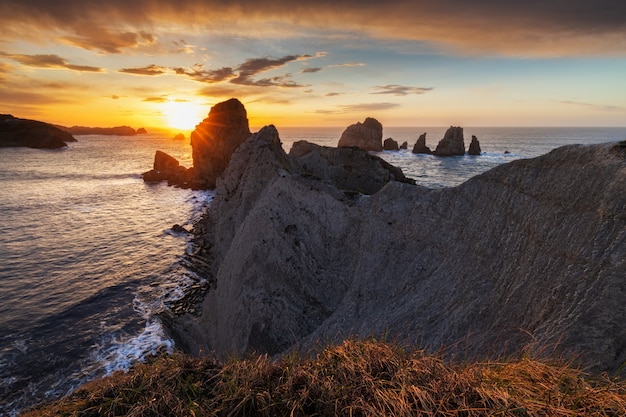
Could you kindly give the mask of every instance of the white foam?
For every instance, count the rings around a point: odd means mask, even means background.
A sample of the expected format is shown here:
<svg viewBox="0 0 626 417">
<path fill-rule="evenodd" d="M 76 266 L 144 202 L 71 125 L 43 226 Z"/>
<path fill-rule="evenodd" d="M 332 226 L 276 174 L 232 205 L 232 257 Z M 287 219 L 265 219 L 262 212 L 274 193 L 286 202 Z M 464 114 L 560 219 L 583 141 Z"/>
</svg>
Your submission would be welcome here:
<svg viewBox="0 0 626 417">
<path fill-rule="evenodd" d="M 129 338 L 113 336 L 94 352 L 94 359 L 101 364 L 107 375 L 119 370 L 126 371 L 135 363 L 144 361 L 147 357 L 163 353 L 171 354 L 174 347 L 174 342 L 167 337 L 159 320 L 155 318 L 147 320 L 145 328 L 140 335 Z"/>
</svg>

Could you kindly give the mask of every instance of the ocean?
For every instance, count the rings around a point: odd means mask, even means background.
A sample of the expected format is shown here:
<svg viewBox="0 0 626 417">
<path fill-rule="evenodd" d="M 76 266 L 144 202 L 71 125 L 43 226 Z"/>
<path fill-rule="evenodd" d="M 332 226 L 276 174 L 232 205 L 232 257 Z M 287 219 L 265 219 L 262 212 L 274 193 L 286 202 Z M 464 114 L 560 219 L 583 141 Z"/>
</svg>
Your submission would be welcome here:
<svg viewBox="0 0 626 417">
<path fill-rule="evenodd" d="M 161 184 L 145 184 L 140 175 L 151 168 L 155 150 L 161 150 L 175 157 L 185 166 L 192 166 L 189 141 L 174 141 L 169 134 L 152 133 L 133 137 L 101 136 L 80 136 L 65 149 L 52 151 L 23 148 L 0 148 L 0 415 L 17 415 L 20 409 L 68 394 L 82 383 L 129 367 L 153 354 L 173 352 L 175 343 L 168 338 L 156 315 L 203 279 L 184 267 L 183 256 L 190 248 L 187 235 L 171 229 L 176 223 L 188 229 L 212 200 L 212 192 L 185 190 Z M 483 155 L 440 158 L 428 155 L 415 155 L 410 152 L 420 134 L 427 133 L 427 145 L 433 150 L 447 128 L 385 128 L 384 138 L 391 137 L 400 143 L 408 141 L 409 150 L 380 152 L 379 156 L 399 167 L 419 184 L 430 187 L 453 187 L 493 167 L 516 159 L 540 156 L 559 146 L 620 141 L 626 139 L 626 128 L 468 128 L 464 130 L 467 147 L 472 134 L 481 142 Z M 306 140 L 323 145 L 335 146 L 344 128 L 277 128 L 286 151 L 296 140 Z"/>
</svg>

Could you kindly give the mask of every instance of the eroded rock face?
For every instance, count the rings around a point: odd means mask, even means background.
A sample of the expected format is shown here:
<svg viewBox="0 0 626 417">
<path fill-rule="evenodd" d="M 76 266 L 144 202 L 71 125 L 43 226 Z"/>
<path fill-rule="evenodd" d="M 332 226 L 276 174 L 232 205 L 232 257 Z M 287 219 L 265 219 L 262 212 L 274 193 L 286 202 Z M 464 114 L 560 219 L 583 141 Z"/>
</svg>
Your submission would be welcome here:
<svg viewBox="0 0 626 417">
<path fill-rule="evenodd" d="M 62 148 L 67 146 L 67 142 L 76 142 L 76 139 L 70 134 L 50 124 L 38 121 L 25 119 L 16 118 L 11 115 L 5 114 L 0 116 L 0 147 L 24 147 L 54 149 Z"/>
<path fill-rule="evenodd" d="M 294 164 L 297 168 L 297 172 L 301 175 L 332 183 L 336 188 L 343 191 L 360 193 L 369 195 L 377 192 L 390 181 L 398 181 L 415 185 L 415 181 L 404 176 L 402 170 L 388 163 L 382 159 L 358 148 L 337 148 L 325 147 L 304 141 L 297 141 L 292 146 L 289 155 L 296 158 Z"/>
<path fill-rule="evenodd" d="M 417 154 L 432 154 L 432 152 L 430 148 L 426 146 L 426 133 L 424 133 L 420 135 L 413 148 L 412 153 Z"/>
<path fill-rule="evenodd" d="M 390 150 L 395 151 L 399 150 L 398 142 L 391 138 L 388 138 L 384 140 L 383 145 L 383 150 Z"/>
<path fill-rule="evenodd" d="M 470 143 L 469 148 L 467 153 L 470 155 L 480 155 L 481 153 L 481 149 L 480 144 L 476 136 L 472 134 L 472 138 Z"/>
<path fill-rule="evenodd" d="M 214 188 L 217 178 L 226 168 L 234 151 L 250 134 L 246 109 L 238 99 L 231 99 L 224 102 L 219 103 L 212 107 L 207 118 L 202 121 L 191 134 L 191 140 L 193 163 L 196 175 L 196 180 L 200 188 Z"/>
<path fill-rule="evenodd" d="M 169 325 L 191 352 L 214 351 L 220 355 L 252 351 L 276 353 L 295 347 L 306 350 L 321 342 L 334 342 L 350 336 L 382 336 L 434 350 L 446 345 L 449 356 L 463 359 L 497 357 L 527 350 L 559 355 L 579 354 L 580 364 L 593 370 L 617 370 L 626 358 L 626 288 L 623 283 L 626 266 L 626 161 L 622 148 L 612 145 L 566 146 L 539 158 L 515 161 L 498 167 L 455 188 L 433 189 L 391 181 L 371 195 L 346 196 L 327 172 L 352 168 L 333 165 L 334 154 L 319 153 L 309 165 L 322 168 L 305 170 L 307 155 L 317 151 L 309 145 L 296 145 L 290 157 L 283 152 L 274 128 L 264 129 L 240 146 L 218 185 L 213 203 L 195 230 L 202 230 L 203 254 L 210 268 L 214 284 L 204 300 L 200 317 L 181 316 Z"/>
<path fill-rule="evenodd" d="M 383 150 L 382 141 L 382 137 L 383 129 L 382 124 L 375 119 L 367 117 L 363 123 L 359 122 L 350 126 L 344 130 L 338 143 L 338 147 L 358 147 L 366 151 L 374 151 L 379 152 Z"/>
<path fill-rule="evenodd" d="M 444 138 L 441 139 L 436 148 L 433 154 L 439 156 L 448 156 L 463 155 L 465 154 L 465 150 L 463 132 L 463 128 L 451 126 L 445 133 Z"/>
</svg>

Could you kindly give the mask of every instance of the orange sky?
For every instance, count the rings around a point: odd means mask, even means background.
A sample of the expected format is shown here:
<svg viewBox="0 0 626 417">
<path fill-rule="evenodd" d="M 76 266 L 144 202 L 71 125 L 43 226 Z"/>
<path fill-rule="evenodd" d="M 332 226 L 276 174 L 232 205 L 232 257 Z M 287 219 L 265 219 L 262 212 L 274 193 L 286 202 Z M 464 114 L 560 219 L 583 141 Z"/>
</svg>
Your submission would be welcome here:
<svg viewBox="0 0 626 417">
<path fill-rule="evenodd" d="M 283 0 L 229 2 L 229 7 L 216 0 L 122 0 L 67 0 L 58 3 L 33 0 L 3 0 L 0 4 L 0 112 L 67 125 L 155 127 L 191 128 L 204 117 L 214 103 L 236 96 L 246 105 L 252 126 L 274 123 L 283 126 L 344 126 L 371 116 L 388 126 L 445 126 L 449 125 L 516 126 L 626 126 L 626 4 L 620 1 L 529 1 L 523 2 L 390 0 L 386 2 L 305 0 L 296 3 Z"/>
</svg>

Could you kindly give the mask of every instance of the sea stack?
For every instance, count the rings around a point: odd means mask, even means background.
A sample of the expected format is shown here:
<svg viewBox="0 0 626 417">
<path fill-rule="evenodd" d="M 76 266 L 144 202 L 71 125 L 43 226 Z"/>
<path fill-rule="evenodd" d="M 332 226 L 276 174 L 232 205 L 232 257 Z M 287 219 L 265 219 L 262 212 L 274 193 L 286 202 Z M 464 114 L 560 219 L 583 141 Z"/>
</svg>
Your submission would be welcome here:
<svg viewBox="0 0 626 417">
<path fill-rule="evenodd" d="M 465 154 L 465 150 L 463 132 L 463 128 L 451 126 L 446 132 L 443 139 L 441 139 L 435 150 L 433 154 L 437 156 L 452 156 L 459 155 L 461 156 Z"/>
<path fill-rule="evenodd" d="M 214 188 L 217 178 L 226 168 L 235 149 L 251 135 L 248 122 L 246 109 L 240 101 L 234 98 L 220 103 L 212 107 L 207 118 L 202 121 L 191 134 L 192 154 L 196 178 L 197 188 Z"/>
<path fill-rule="evenodd" d="M 367 151 L 374 151 L 379 152 L 383 150 L 382 139 L 383 128 L 381 123 L 373 118 L 369 117 L 362 123 L 358 122 L 358 123 L 351 125 L 344 130 L 338 143 L 338 147 L 346 147 L 355 146 Z"/>
<path fill-rule="evenodd" d="M 472 137 L 471 142 L 469 146 L 468 153 L 470 155 L 480 155 L 481 151 L 480 144 L 476 136 L 472 135 Z"/>
<path fill-rule="evenodd" d="M 432 153 L 431 149 L 426 146 L 426 133 L 422 133 L 424 134 L 421 134 L 414 146 L 412 152 L 414 154 L 432 154 Z"/>
</svg>

